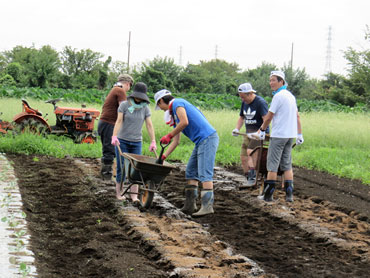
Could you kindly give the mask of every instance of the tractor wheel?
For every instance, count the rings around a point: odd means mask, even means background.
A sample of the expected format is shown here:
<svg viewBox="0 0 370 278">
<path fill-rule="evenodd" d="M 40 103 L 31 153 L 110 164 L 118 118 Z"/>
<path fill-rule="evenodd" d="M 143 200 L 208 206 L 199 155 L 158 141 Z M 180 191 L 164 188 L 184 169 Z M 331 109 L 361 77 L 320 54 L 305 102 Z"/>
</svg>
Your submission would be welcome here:
<svg viewBox="0 0 370 278">
<path fill-rule="evenodd" d="M 97 138 L 96 137 L 93 133 L 88 132 L 82 133 L 80 135 L 79 134 L 75 140 L 75 143 L 82 143 L 93 144 L 95 143 Z"/>
<path fill-rule="evenodd" d="M 42 122 L 32 118 L 24 119 L 18 123 L 16 125 L 14 129 L 15 129 L 16 133 L 21 133 L 28 132 L 39 135 L 45 134 L 48 130 L 48 126 L 46 125 Z"/>
<path fill-rule="evenodd" d="M 149 180 L 145 183 L 145 187 L 143 189 L 141 185 L 139 187 L 139 198 L 141 206 L 145 208 L 149 208 L 151 206 L 154 196 L 154 192 L 146 190 L 146 189 L 155 190 L 155 184 L 153 181 Z"/>
</svg>

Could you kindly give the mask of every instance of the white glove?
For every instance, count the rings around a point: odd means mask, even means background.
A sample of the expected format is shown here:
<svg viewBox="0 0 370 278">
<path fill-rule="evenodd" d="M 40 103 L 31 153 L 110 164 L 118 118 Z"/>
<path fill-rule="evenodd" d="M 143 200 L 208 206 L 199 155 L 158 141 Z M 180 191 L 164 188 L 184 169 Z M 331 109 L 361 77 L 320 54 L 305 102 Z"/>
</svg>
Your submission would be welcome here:
<svg viewBox="0 0 370 278">
<path fill-rule="evenodd" d="M 298 134 L 296 140 L 296 145 L 300 145 L 303 144 L 304 141 L 303 136 L 302 134 Z"/>
<path fill-rule="evenodd" d="M 239 134 L 239 129 L 235 128 L 232 132 L 233 137 L 234 136 L 238 136 L 239 135 L 238 132 Z"/>
<path fill-rule="evenodd" d="M 259 135 L 260 140 L 264 140 L 265 138 L 265 131 L 260 130 Z"/>
<path fill-rule="evenodd" d="M 260 134 L 257 132 L 253 132 L 255 133 L 247 133 L 247 137 L 254 140 L 260 140 Z"/>
</svg>

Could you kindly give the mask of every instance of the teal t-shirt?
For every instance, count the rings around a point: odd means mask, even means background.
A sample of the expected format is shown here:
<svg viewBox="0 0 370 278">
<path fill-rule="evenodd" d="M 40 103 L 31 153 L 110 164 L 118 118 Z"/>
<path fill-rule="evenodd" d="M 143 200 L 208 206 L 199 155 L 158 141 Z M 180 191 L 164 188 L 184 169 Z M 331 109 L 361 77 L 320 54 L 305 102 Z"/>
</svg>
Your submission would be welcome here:
<svg viewBox="0 0 370 278">
<path fill-rule="evenodd" d="M 128 100 L 121 103 L 118 109 L 118 112 L 123 113 L 123 123 L 117 135 L 118 138 L 128 141 L 133 142 L 137 142 L 142 141 L 142 127 L 146 118 L 151 116 L 150 110 L 148 106 L 143 107 L 139 109 L 136 109 L 131 113 L 128 108 L 131 106 L 130 101 L 133 101 L 129 98 Z"/>
</svg>

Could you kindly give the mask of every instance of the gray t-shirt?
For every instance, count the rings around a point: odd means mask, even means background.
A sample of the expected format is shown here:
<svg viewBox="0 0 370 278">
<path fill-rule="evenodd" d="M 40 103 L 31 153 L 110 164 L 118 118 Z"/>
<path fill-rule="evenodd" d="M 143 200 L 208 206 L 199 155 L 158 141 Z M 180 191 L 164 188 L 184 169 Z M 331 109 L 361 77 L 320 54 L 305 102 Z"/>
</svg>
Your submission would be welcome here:
<svg viewBox="0 0 370 278">
<path fill-rule="evenodd" d="M 121 103 L 118 109 L 118 113 L 123 113 L 123 123 L 118 133 L 117 137 L 124 140 L 134 142 L 138 142 L 142 141 L 142 128 L 145 118 L 152 116 L 148 105 L 144 107 L 139 109 L 135 109 L 131 114 L 127 108 L 131 106 L 130 101 L 134 101 L 129 98 L 128 100 Z"/>
</svg>

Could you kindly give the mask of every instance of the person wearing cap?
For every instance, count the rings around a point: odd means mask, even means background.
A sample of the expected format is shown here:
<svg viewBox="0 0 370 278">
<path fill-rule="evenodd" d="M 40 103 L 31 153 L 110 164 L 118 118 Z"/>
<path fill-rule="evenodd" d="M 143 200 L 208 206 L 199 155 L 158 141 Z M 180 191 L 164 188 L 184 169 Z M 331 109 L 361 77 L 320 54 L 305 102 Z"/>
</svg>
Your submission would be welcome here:
<svg viewBox="0 0 370 278">
<path fill-rule="evenodd" d="M 231 132 L 233 136 L 238 136 L 243 123 L 245 123 L 246 131 L 247 134 L 257 132 L 262 124 L 264 119 L 268 112 L 268 104 L 261 96 L 257 96 L 250 83 L 243 83 L 238 88 L 238 92 L 242 102 L 238 121 L 237 121 L 235 129 Z M 253 157 L 250 155 L 255 147 L 261 146 L 258 140 L 248 138 L 247 136 L 243 136 L 243 141 L 240 155 L 242 167 L 246 178 L 246 183 L 239 186 L 239 189 L 255 186 L 256 182 L 256 173 L 255 169 L 257 157 L 257 152 L 253 153 Z"/>
<path fill-rule="evenodd" d="M 271 121 L 272 125 L 267 158 L 267 178 L 264 183 L 264 189 L 262 195 L 257 198 L 268 202 L 273 200 L 273 194 L 275 190 L 278 169 L 280 164 L 280 168 L 284 173 L 284 189 L 286 193 L 286 202 L 293 202 L 293 175 L 291 151 L 295 138 L 297 146 L 302 144 L 304 140 L 302 135 L 302 131 L 300 119 L 295 98 L 293 94 L 287 90 L 287 85 L 284 72 L 280 71 L 272 71 L 270 75 L 270 86 L 273 91 L 273 96 L 269 111 L 260 128 L 260 139 L 264 141 L 266 129 Z"/>
<path fill-rule="evenodd" d="M 128 97 L 127 101 L 122 102 L 119 106 L 117 119 L 114 126 L 113 135 L 110 143 L 117 148 L 119 147 L 122 152 L 142 155 L 142 127 L 145 121 L 146 126 L 151 142 L 149 147 L 149 151 L 154 151 L 157 149 L 156 145 L 154 129 L 151 119 L 151 113 L 149 107 L 150 100 L 147 94 L 147 87 L 145 83 L 139 82 L 134 85 L 133 93 Z M 116 187 L 116 195 L 117 199 L 122 200 L 126 199 L 120 190 L 120 182 L 125 179 L 124 173 L 121 170 L 121 161 L 118 149 L 116 149 L 117 164 Z M 135 184 L 130 187 L 131 197 L 132 202 L 138 202 L 138 185 Z"/>
<path fill-rule="evenodd" d="M 157 109 L 165 110 L 165 120 L 168 125 L 175 127 L 172 131 L 160 139 L 161 144 L 168 144 L 172 141 L 168 148 L 163 155 L 161 159 L 165 159 L 173 152 L 180 142 L 181 132 L 196 144 L 188 162 L 185 173 L 187 184 L 185 188 L 185 203 L 181 210 L 185 213 L 192 215 L 194 217 L 198 217 L 213 213 L 214 194 L 213 189 L 213 178 L 215 159 L 219 141 L 218 135 L 216 131 L 210 124 L 200 110 L 186 100 L 179 98 L 174 98 L 168 90 L 164 89 L 157 92 L 154 97 Z M 198 182 L 202 183 L 201 200 L 201 207 L 199 211 L 195 212 L 197 209 L 196 202 L 198 195 Z"/>
<path fill-rule="evenodd" d="M 98 133 L 101 139 L 102 147 L 102 153 L 101 164 L 102 162 L 101 172 L 102 178 L 106 180 L 112 180 L 112 166 L 115 156 L 115 151 L 114 146 L 111 145 L 111 142 L 114 126 L 117 119 L 117 110 L 121 102 L 125 101 L 127 97 L 126 93 L 129 91 L 133 84 L 133 79 L 130 75 L 126 74 L 120 74 L 117 81 L 107 96 L 104 102 L 102 109 L 102 113 L 99 120 L 98 125 Z"/>
</svg>

